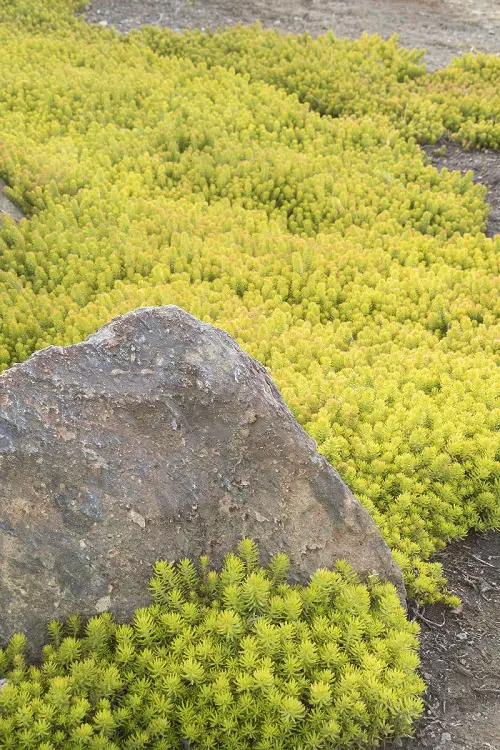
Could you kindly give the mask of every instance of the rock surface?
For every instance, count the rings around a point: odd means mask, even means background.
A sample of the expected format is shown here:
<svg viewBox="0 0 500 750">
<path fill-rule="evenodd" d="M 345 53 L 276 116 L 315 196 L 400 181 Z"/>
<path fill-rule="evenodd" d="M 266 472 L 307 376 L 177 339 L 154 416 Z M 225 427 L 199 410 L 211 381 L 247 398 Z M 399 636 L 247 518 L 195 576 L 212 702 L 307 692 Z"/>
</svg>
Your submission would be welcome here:
<svg viewBox="0 0 500 750">
<path fill-rule="evenodd" d="M 374 523 L 334 470 L 316 451 L 315 443 L 296 422 L 264 368 L 244 353 L 228 334 L 199 321 L 176 306 L 139 309 L 117 318 L 82 343 L 67 347 L 48 347 L 0 375 L 0 643 L 4 644 L 14 632 L 25 631 L 35 652 L 44 640 L 47 621 L 77 612 L 86 617 L 110 610 L 121 620 L 148 602 L 147 585 L 154 560 L 207 554 L 216 565 L 244 534 L 257 540 L 265 557 L 281 549 L 290 555 L 294 576 L 303 580 L 318 567 L 331 566 L 337 558 L 347 559 L 362 574 L 374 571 L 395 583 L 404 600 L 402 576 Z"/>
<path fill-rule="evenodd" d="M 2 190 L 6 187 L 6 183 L 0 178 L 0 220 L 3 213 L 10 216 L 17 221 L 23 218 L 23 214 L 20 208 L 11 200 L 5 194 Z"/>
</svg>

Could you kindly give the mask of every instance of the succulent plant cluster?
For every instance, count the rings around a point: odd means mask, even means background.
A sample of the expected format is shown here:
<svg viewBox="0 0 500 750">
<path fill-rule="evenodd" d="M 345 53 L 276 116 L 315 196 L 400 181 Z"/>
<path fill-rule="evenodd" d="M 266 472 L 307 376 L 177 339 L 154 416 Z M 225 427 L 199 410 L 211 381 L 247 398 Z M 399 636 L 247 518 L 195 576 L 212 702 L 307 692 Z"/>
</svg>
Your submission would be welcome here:
<svg viewBox="0 0 500 750">
<path fill-rule="evenodd" d="M 384 115 L 407 139 L 414 138 L 421 143 L 433 143 L 447 135 L 467 147 L 500 148 L 500 60 L 498 56 L 470 53 L 454 60 L 446 69 L 428 74 L 422 61 L 423 51 L 404 49 L 398 46 L 396 35 L 387 41 L 364 33 L 359 40 L 338 39 L 330 32 L 314 40 L 308 34 L 283 36 L 277 31 L 263 31 L 258 24 L 253 27 L 232 28 L 216 34 L 207 34 L 196 31 L 181 34 L 149 27 L 135 37 L 146 41 L 158 55 L 187 58 L 212 68 L 216 66 L 231 68 L 255 81 L 265 81 L 298 96 L 300 102 L 307 102 L 314 111 L 334 117 L 356 117 Z"/>
<path fill-rule="evenodd" d="M 288 558 L 280 553 L 264 568 L 260 567 L 258 548 L 247 538 L 239 543 L 238 555 L 228 554 L 220 573 L 210 569 L 208 560 L 202 557 L 197 567 L 187 558 L 174 565 L 162 560 L 156 564 L 150 586 L 154 604 L 136 611 L 130 624 L 117 624 L 108 613 L 90 619 L 84 627 L 77 616 L 63 624 L 54 620 L 49 627 L 51 643 L 44 648 L 41 667 L 26 666 L 24 636 L 15 636 L 4 652 L 0 649 L 0 676 L 6 675 L 8 682 L 0 691 L 0 747 L 11 750 L 139 750 L 147 748 L 174 750 L 184 747 L 208 750 L 269 750 L 373 747 L 383 738 L 410 732 L 412 721 L 421 712 L 423 683 L 415 672 L 418 625 L 407 621 L 394 587 L 373 578 L 361 585 L 349 565 L 339 562 L 334 570 L 316 570 L 306 586 L 287 584 Z"/>
</svg>

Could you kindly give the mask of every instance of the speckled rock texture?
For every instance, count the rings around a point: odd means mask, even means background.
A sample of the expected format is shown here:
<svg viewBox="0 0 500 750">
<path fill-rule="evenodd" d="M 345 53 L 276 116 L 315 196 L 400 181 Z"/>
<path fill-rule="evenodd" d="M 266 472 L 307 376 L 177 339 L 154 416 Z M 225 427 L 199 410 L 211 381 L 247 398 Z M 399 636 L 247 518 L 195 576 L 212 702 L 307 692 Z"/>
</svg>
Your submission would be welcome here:
<svg viewBox="0 0 500 750">
<path fill-rule="evenodd" d="M 302 581 L 317 568 L 331 566 L 337 558 L 347 559 L 362 575 L 374 571 L 395 584 L 404 600 L 402 576 L 373 521 L 327 461 L 318 454 L 314 441 L 298 425 L 264 368 L 244 353 L 228 334 L 201 322 L 176 306 L 137 309 L 112 321 L 82 343 L 66 347 L 48 347 L 0 375 L 0 644 L 4 644 L 14 632 L 25 631 L 34 653 L 44 641 L 47 621 L 77 612 L 85 617 L 109 610 L 121 621 L 149 601 L 147 587 L 154 561 L 207 554 L 216 565 L 244 534 L 259 541 L 264 558 L 280 550 L 289 553 L 295 578 Z"/>
<path fill-rule="evenodd" d="M 2 215 L 7 215 L 18 221 L 23 218 L 23 214 L 21 210 L 4 192 L 4 188 L 6 187 L 6 183 L 0 178 L 0 223 L 2 219 Z"/>
</svg>

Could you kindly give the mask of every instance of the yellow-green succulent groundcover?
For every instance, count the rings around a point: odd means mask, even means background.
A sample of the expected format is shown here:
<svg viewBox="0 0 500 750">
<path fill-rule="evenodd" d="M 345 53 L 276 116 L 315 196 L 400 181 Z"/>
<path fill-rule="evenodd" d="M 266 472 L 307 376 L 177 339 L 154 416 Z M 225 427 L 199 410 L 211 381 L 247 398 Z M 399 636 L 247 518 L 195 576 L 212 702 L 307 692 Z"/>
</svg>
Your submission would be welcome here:
<svg viewBox="0 0 500 750">
<path fill-rule="evenodd" d="M 112 29 L 88 25 L 74 14 L 79 4 L 66 0 L 0 0 L 0 175 L 9 185 L 5 192 L 23 208 L 26 217 L 17 224 L 7 216 L 0 220 L 0 371 L 47 345 L 76 343 L 115 316 L 139 306 L 176 304 L 225 330 L 267 367 L 293 412 L 376 521 L 403 572 L 409 595 L 421 602 L 456 602 L 431 554 L 470 531 L 499 526 L 499 410 L 498 339 L 500 237 L 487 238 L 485 189 L 466 176 L 429 166 L 419 145 L 452 138 L 466 148 L 500 148 L 500 58 L 469 53 L 437 73 L 427 73 L 420 54 L 374 36 L 350 41 L 333 37 L 286 36 L 254 26 L 205 35 L 147 28 L 122 36 Z M 0 717 L 9 697 L 0 691 Z"/>
<path fill-rule="evenodd" d="M 0 650 L 0 672 L 8 675 L 8 684 L 0 689 L 0 747 L 15 750 L 137 750 L 150 747 L 159 750 L 308 750 L 373 747 L 384 737 L 409 733 L 413 719 L 421 712 L 423 683 L 415 671 L 418 624 L 407 621 L 394 587 L 372 577 L 363 585 L 347 563 L 338 562 L 334 571 L 316 570 L 307 586 L 292 586 L 286 582 L 289 562 L 285 554 L 277 554 L 266 568 L 260 568 L 257 545 L 247 538 L 239 543 L 238 555 L 228 554 L 220 574 L 210 569 L 208 558 L 201 558 L 197 567 L 187 558 L 174 565 L 160 560 L 156 565 L 150 587 L 155 603 L 136 611 L 130 624 L 117 624 L 108 613 L 92 618 L 85 626 L 73 615 L 65 626 L 55 621 L 48 626 L 52 642 L 44 648 L 42 667 L 28 667 L 24 656 L 25 638 L 16 634 L 5 651 Z"/>
</svg>

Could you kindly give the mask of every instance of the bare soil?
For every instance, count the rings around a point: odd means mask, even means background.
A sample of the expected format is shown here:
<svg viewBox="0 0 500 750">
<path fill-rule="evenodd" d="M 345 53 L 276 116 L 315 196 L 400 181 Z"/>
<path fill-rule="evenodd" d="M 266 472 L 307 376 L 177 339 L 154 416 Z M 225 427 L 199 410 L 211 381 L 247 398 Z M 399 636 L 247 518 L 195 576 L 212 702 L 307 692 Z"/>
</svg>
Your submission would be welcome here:
<svg viewBox="0 0 500 750">
<path fill-rule="evenodd" d="M 421 627 L 421 650 L 422 672 L 428 686 L 425 698 L 426 706 L 425 714 L 417 724 L 414 738 L 388 744 L 383 750 L 500 750 L 500 532 L 470 535 L 466 540 L 451 544 L 446 550 L 435 558 L 442 563 L 451 589 L 461 597 L 462 605 L 457 612 L 437 605 L 422 611 L 414 604 L 409 607 L 410 616 L 419 620 Z"/>
<path fill-rule="evenodd" d="M 465 151 L 458 145 L 452 141 L 447 140 L 432 146 L 424 146 L 423 149 L 429 158 L 430 162 L 438 169 L 458 170 L 464 174 L 468 171 L 472 171 L 474 181 L 481 183 L 487 187 L 486 201 L 489 205 L 489 212 L 486 235 L 492 237 L 500 233 L 500 152 L 495 150 L 471 151 Z M 443 145 L 446 149 L 446 153 L 441 155 L 440 150 Z"/>
</svg>

